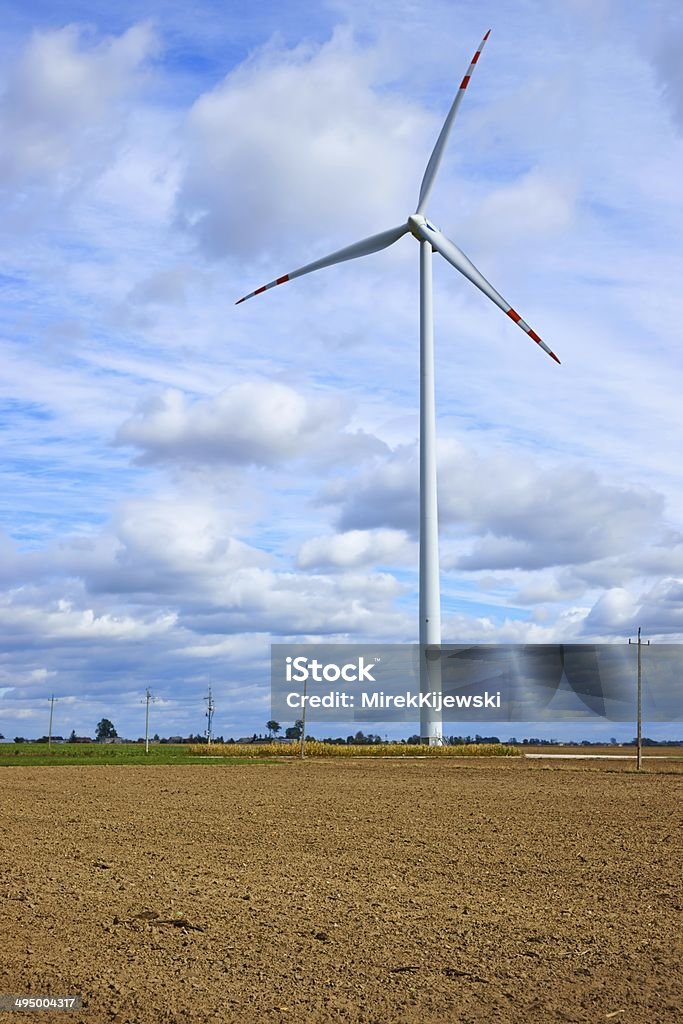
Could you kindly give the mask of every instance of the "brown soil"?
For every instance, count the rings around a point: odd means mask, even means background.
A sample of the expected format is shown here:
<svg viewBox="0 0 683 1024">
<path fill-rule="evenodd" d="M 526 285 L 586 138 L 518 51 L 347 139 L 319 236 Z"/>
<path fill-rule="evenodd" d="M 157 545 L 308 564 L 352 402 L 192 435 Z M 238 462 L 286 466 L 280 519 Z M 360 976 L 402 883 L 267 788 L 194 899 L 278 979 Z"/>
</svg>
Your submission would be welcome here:
<svg viewBox="0 0 683 1024">
<path fill-rule="evenodd" d="M 28 1020 L 195 1024 L 207 1022 L 328 1022 L 392 1024 L 598 1022 L 665 1024 L 682 1021 L 681 890 L 680 773 L 578 765 L 547 768 L 542 762 L 353 761 L 240 766 L 7 768 L 0 775 L 0 994 L 82 995 L 86 1008 L 79 1013 L 29 1013 Z"/>
</svg>

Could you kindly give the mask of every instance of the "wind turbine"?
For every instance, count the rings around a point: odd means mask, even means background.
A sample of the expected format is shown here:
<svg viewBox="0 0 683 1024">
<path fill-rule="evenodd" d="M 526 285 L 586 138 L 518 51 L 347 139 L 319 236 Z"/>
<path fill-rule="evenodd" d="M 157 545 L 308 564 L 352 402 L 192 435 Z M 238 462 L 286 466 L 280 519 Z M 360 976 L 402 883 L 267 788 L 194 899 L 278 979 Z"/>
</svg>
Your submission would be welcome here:
<svg viewBox="0 0 683 1024">
<path fill-rule="evenodd" d="M 456 115 L 489 34 L 489 29 L 475 53 L 457 92 L 428 162 L 421 185 L 417 208 L 405 223 L 360 241 L 282 276 L 237 300 L 237 304 L 296 278 L 327 267 L 383 250 L 410 232 L 420 244 L 420 506 L 419 625 L 421 694 L 441 693 L 441 675 L 438 651 L 441 640 L 437 492 L 435 396 L 432 285 L 432 253 L 437 252 L 502 310 L 554 360 L 560 362 L 557 356 L 486 279 L 463 252 L 426 218 L 425 211 Z M 442 742 L 442 712 L 434 706 L 439 701 L 433 701 L 431 706 L 422 706 L 420 716 L 420 733 L 422 740 L 434 745 Z"/>
</svg>

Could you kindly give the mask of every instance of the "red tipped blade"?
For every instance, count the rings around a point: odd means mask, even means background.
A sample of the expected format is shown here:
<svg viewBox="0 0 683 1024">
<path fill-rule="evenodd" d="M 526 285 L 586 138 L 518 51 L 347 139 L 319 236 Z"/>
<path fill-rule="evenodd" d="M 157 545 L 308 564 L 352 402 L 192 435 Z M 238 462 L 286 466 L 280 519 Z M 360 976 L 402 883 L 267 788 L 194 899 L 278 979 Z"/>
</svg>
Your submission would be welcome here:
<svg viewBox="0 0 683 1024">
<path fill-rule="evenodd" d="M 449 263 L 469 280 L 516 323 L 523 330 L 552 358 L 559 364 L 560 360 L 539 336 L 522 318 L 498 292 L 460 249 L 438 229 L 426 219 L 418 229 L 420 237 L 429 242 L 434 250 L 440 253 Z"/>
<path fill-rule="evenodd" d="M 239 304 L 276 286 L 317 270 L 380 251 L 388 247 L 409 231 L 407 224 L 403 224 L 396 227 L 362 240 L 335 252 L 314 262 L 299 268 L 274 280 L 237 300 L 235 304 Z"/>
<path fill-rule="evenodd" d="M 459 87 L 431 155 L 422 181 L 416 213 L 424 213 L 425 208 L 436 177 L 456 114 L 472 75 L 491 30 L 488 29 L 472 59 Z"/>
</svg>

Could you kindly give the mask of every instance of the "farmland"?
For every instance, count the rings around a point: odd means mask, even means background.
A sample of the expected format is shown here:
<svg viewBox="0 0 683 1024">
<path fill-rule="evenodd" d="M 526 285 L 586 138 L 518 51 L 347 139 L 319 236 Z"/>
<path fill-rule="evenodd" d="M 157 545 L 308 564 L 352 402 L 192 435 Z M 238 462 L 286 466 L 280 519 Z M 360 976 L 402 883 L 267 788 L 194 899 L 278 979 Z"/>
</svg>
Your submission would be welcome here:
<svg viewBox="0 0 683 1024">
<path fill-rule="evenodd" d="M 184 765 L 205 763 L 210 760 L 228 764 L 296 758 L 300 756 L 300 743 L 287 744 L 275 741 L 258 743 L 190 744 L 151 743 L 148 753 L 141 743 L 103 744 L 54 744 L 50 746 L 43 742 L 25 742 L 17 744 L 0 744 L 0 767 L 37 766 L 114 765 Z M 305 756 L 315 758 L 389 758 L 518 757 L 524 754 L 602 756 L 635 759 L 635 747 L 595 746 L 585 747 L 553 745 L 547 746 L 469 743 L 461 745 L 430 747 L 413 744 L 389 743 L 361 745 L 339 745 L 306 740 Z M 651 770 L 655 768 L 657 758 L 667 759 L 667 771 L 678 762 L 683 770 L 683 747 L 675 745 L 646 747 L 645 755 Z"/>
<path fill-rule="evenodd" d="M 542 763 L 515 758 L 354 759 L 290 759 L 273 762 L 19 767 L 0 771 L 0 901 L 3 933 L 0 993 L 81 995 L 87 1008 L 65 1019 L 124 1024 L 284 1021 L 418 1024 L 540 1021 L 674 1023 L 683 999 L 679 915 L 683 906 L 680 826 L 681 764 L 661 761 L 639 775 L 628 762 Z M 63 1021 L 66 1015 L 42 1013 L 28 1019 Z"/>
<path fill-rule="evenodd" d="M 52 744 L 31 742 L 0 745 L 0 767 L 80 765 L 178 765 L 203 763 L 209 760 L 218 760 L 226 764 L 268 759 L 294 758 L 300 756 L 300 744 L 287 744 L 278 742 L 215 744 L 151 744 L 147 754 L 143 744 L 135 743 L 109 744 Z M 305 742 L 305 754 L 310 757 L 377 757 L 394 756 L 409 757 L 422 756 L 439 757 L 518 756 L 521 750 L 504 744 L 471 744 L 459 746 L 432 747 L 394 743 L 362 746 L 325 744 L 314 740 Z"/>
<path fill-rule="evenodd" d="M 130 743 L 126 744 L 54 744 L 49 747 L 46 743 L 29 742 L 18 744 L 0 744 L 0 767 L 36 766 L 139 765 L 180 765 L 200 763 L 211 750 L 204 747 L 192 748 L 188 745 L 152 744 L 147 754 L 143 744 Z M 259 758 L 260 752 L 257 746 L 226 751 L 226 763 L 240 763 L 246 759 L 251 760 Z"/>
</svg>

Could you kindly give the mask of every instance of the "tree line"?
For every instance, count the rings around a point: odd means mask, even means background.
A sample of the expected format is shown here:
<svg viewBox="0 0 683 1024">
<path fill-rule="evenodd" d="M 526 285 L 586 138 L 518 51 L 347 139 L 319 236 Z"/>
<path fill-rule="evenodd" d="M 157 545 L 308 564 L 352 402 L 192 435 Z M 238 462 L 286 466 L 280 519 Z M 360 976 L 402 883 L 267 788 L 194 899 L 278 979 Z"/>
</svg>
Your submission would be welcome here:
<svg viewBox="0 0 683 1024">
<path fill-rule="evenodd" d="M 503 741 L 497 736 L 476 734 L 444 736 L 444 743 L 450 745 L 497 744 L 504 742 L 509 745 L 530 746 L 570 746 L 583 747 L 613 745 L 636 746 L 637 738 L 619 742 L 612 736 L 609 741 L 601 740 L 593 741 L 585 739 L 569 741 L 536 737 L 518 739 L 514 736 Z M 278 721 L 270 720 L 266 723 L 267 735 L 257 734 L 237 739 L 220 736 L 212 737 L 212 742 L 231 744 L 241 742 L 259 743 L 283 738 L 288 741 L 301 741 L 304 721 L 300 719 L 284 730 Z M 320 738 L 307 734 L 306 739 L 334 745 L 374 745 L 386 742 L 418 745 L 423 741 L 417 733 L 403 739 L 388 740 L 379 735 L 358 730 L 355 734 L 350 734 L 345 737 L 328 737 Z M 15 743 L 35 742 L 39 743 L 58 742 L 76 743 L 92 742 L 91 737 L 78 736 L 73 729 L 68 738 L 56 735 L 51 737 L 45 735 L 34 741 L 22 736 L 13 737 Z M 105 742 L 120 738 L 111 719 L 103 718 L 97 724 L 95 731 L 95 742 Z M 206 733 L 186 736 L 162 737 L 156 732 L 151 741 L 162 744 L 177 743 L 198 744 L 207 742 Z M 683 740 L 659 740 L 643 737 L 642 746 L 683 746 Z M 136 742 L 144 742 L 144 738 L 138 738 Z M 0 740 L 5 738 L 0 732 Z"/>
</svg>

